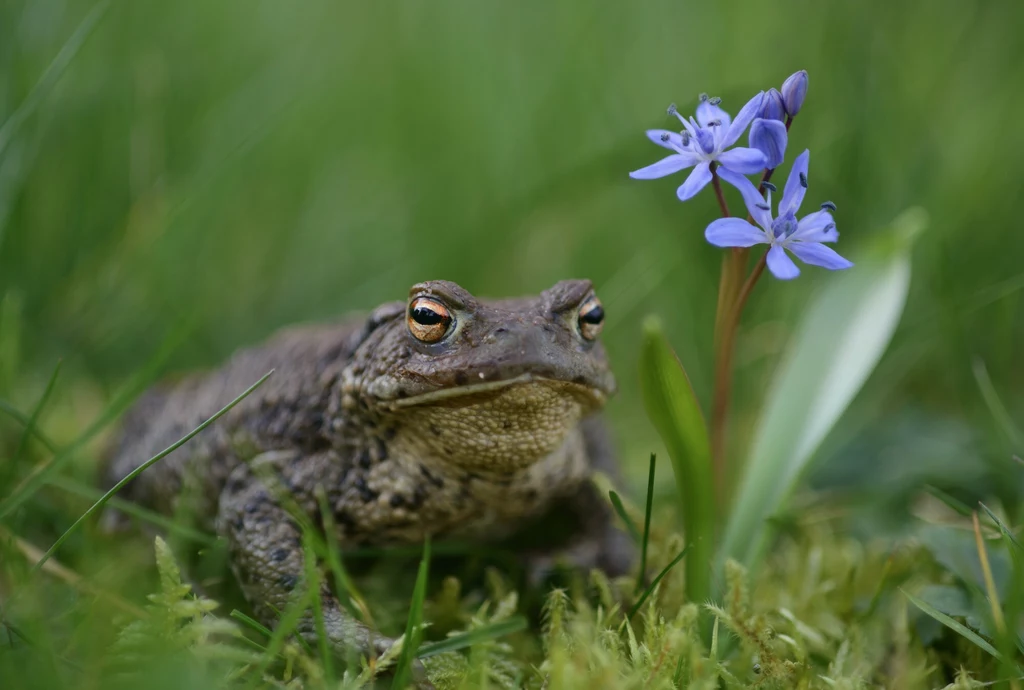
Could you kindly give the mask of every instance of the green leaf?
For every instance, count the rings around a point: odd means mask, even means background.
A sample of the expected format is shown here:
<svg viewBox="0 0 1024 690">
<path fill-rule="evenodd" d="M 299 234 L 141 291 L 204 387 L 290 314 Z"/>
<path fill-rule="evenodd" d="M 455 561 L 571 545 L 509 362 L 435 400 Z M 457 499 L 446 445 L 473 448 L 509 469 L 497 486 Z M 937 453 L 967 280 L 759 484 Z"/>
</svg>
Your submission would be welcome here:
<svg viewBox="0 0 1024 690">
<path fill-rule="evenodd" d="M 685 569 L 686 592 L 689 601 L 701 604 L 710 596 L 711 566 L 714 543 L 715 512 L 709 442 L 706 424 L 698 402 L 682 365 L 666 340 L 659 321 L 651 316 L 644 323 L 643 343 L 639 366 L 641 387 L 647 414 L 668 450 L 673 469 L 689 551 Z"/>
<path fill-rule="evenodd" d="M 629 516 L 619 495 L 613 490 L 609 490 L 609 499 L 614 509 L 622 521 L 628 532 L 635 542 L 639 544 L 641 540 L 641 535 L 635 524 Z"/>
<path fill-rule="evenodd" d="M 391 687 L 396 690 L 401 690 L 407 687 L 411 676 L 412 666 L 422 633 L 422 627 L 424 604 L 429 570 L 430 550 L 430 541 L 429 537 L 424 541 L 423 553 L 414 587 L 410 610 L 403 639 L 403 645 L 396 666 L 393 682 Z"/>
<path fill-rule="evenodd" d="M 650 457 L 647 493 L 645 507 L 645 517 L 643 533 L 641 545 L 641 554 L 639 570 L 639 574 L 637 579 L 636 590 L 638 592 L 644 587 L 646 580 L 646 571 L 653 501 L 654 486 L 656 467 L 656 454 L 652 453 Z"/>
<path fill-rule="evenodd" d="M 905 591 L 901 590 L 910 601 L 923 612 L 959 634 L 998 660 L 1003 661 L 1002 655 L 989 643 L 971 629 L 935 608 L 930 604 L 916 597 Z"/>
<path fill-rule="evenodd" d="M 948 507 L 959 514 L 965 517 L 970 517 L 973 511 L 965 504 L 949 494 L 931 485 L 926 485 L 924 488 L 925 491 L 942 502 Z"/>
<path fill-rule="evenodd" d="M 687 553 L 690 547 L 686 546 L 680 552 L 670 563 L 666 565 L 652 581 L 630 610 L 626 616 L 627 620 L 631 619 L 640 609 L 647 599 L 653 592 L 657 586 L 664 577 Z M 704 570 L 708 570 L 707 566 Z"/>
<path fill-rule="evenodd" d="M 719 564 L 731 557 L 750 567 L 761 557 L 770 537 L 769 519 L 782 507 L 813 455 L 875 367 L 887 347 L 902 314 L 910 283 L 910 240 L 924 228 L 925 217 L 922 211 L 911 210 L 898 217 L 886 239 L 886 246 L 860 260 L 855 267 L 842 273 L 829 275 L 826 285 L 812 302 L 790 344 L 766 399 L 720 552 Z"/>
</svg>

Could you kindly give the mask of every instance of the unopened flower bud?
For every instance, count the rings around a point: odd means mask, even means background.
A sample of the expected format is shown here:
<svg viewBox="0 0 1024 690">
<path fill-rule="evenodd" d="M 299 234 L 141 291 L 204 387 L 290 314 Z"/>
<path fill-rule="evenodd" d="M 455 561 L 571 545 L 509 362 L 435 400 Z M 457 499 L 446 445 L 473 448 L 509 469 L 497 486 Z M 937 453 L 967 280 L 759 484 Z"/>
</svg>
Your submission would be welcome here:
<svg viewBox="0 0 1024 690">
<path fill-rule="evenodd" d="M 788 139 L 787 132 L 784 123 L 779 120 L 758 118 L 753 121 L 749 134 L 749 142 L 750 146 L 762 152 L 766 160 L 765 165 L 766 169 L 773 169 L 779 166 L 783 161 Z"/>
<path fill-rule="evenodd" d="M 777 89 L 772 88 L 764 95 L 758 117 L 769 120 L 776 120 L 783 121 L 785 114 L 785 110 L 782 95 Z"/>
<path fill-rule="evenodd" d="M 781 88 L 781 93 L 786 114 L 791 117 L 796 115 L 800 110 L 806 97 L 808 86 L 808 75 L 806 70 L 800 70 L 786 79 Z"/>
</svg>

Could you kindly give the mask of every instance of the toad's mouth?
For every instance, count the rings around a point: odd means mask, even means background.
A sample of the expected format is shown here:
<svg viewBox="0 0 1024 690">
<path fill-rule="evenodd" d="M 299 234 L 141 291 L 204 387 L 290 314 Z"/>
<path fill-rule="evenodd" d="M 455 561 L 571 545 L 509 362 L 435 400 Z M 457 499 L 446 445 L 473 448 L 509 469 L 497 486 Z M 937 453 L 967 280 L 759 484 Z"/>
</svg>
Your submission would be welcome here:
<svg viewBox="0 0 1024 690">
<path fill-rule="evenodd" d="M 605 392 L 595 387 L 573 382 L 548 378 L 530 373 L 526 373 L 510 379 L 483 382 L 450 388 L 444 388 L 413 396 L 391 400 L 386 404 L 391 408 L 396 409 L 450 402 L 465 402 L 469 404 L 482 397 L 488 397 L 492 394 L 501 394 L 517 387 L 532 386 L 541 386 L 564 390 L 567 395 L 587 399 L 596 407 L 603 406 L 608 397 Z"/>
</svg>

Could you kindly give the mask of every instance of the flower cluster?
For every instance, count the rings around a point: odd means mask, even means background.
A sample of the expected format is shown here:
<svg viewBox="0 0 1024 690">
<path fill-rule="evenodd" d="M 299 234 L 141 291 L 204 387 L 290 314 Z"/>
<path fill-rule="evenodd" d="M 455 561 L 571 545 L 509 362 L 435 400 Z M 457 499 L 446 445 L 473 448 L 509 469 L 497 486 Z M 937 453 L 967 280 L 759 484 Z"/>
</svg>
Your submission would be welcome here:
<svg viewBox="0 0 1024 690">
<path fill-rule="evenodd" d="M 694 117 L 685 118 L 673 104 L 668 111 L 682 122 L 683 129 L 678 132 L 658 129 L 647 131 L 647 137 L 656 144 L 670 150 L 672 154 L 653 164 L 629 173 L 635 180 L 660 178 L 689 168 L 694 168 L 676 191 L 680 201 L 688 201 L 711 182 L 718 188 L 719 180 L 726 182 L 740 192 L 749 213 L 749 220 L 730 217 L 721 197 L 725 217 L 711 223 L 704 234 L 709 242 L 720 247 L 750 247 L 756 244 L 767 244 L 766 266 L 776 278 L 786 280 L 797 277 L 800 271 L 788 255 L 787 250 L 805 263 L 835 270 L 849 268 L 852 264 L 823 243 L 835 243 L 839 237 L 833 217 L 835 205 L 827 201 L 818 211 L 796 219 L 808 185 L 809 152 L 805 150 L 793 163 L 775 218 L 771 212 L 771 196 L 775 188 L 768 180 L 785 158 L 789 129 L 794 117 L 800 112 L 807 94 L 808 78 L 806 71 L 800 71 L 787 78 L 781 88 L 758 93 L 743 106 L 734 119 L 720 106 L 721 100 L 702 94 Z M 733 147 L 749 126 L 748 147 Z M 745 175 L 762 173 L 760 190 Z"/>
</svg>

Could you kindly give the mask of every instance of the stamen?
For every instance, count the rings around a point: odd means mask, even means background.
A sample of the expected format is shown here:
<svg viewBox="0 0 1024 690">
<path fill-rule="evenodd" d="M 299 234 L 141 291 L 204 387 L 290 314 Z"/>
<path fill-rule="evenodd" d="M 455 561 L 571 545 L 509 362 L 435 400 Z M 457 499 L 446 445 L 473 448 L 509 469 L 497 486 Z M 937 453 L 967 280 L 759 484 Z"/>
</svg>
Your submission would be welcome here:
<svg viewBox="0 0 1024 690">
<path fill-rule="evenodd" d="M 837 209 L 836 204 L 830 201 L 827 201 L 821 204 L 821 210 L 827 210 L 834 213 Z"/>
<path fill-rule="evenodd" d="M 708 99 L 708 104 L 716 106 L 720 104 L 722 100 L 720 97 L 712 97 Z"/>
<path fill-rule="evenodd" d="M 676 115 L 678 111 L 677 112 L 677 107 L 675 103 L 671 103 L 668 107 L 667 110 L 667 114 L 670 116 Z"/>
<path fill-rule="evenodd" d="M 709 127 L 714 127 L 721 126 L 722 124 L 721 120 L 716 119 L 708 122 L 707 125 Z"/>
<path fill-rule="evenodd" d="M 768 204 L 764 203 L 757 203 L 759 204 L 755 204 L 756 208 L 767 211 L 770 211 L 770 207 Z"/>
<path fill-rule="evenodd" d="M 777 192 L 777 187 L 772 183 L 764 180 L 761 184 L 762 187 L 772 192 Z"/>
<path fill-rule="evenodd" d="M 707 93 L 700 93 L 698 97 L 699 102 L 703 103 L 709 100 L 709 97 Z"/>
<path fill-rule="evenodd" d="M 691 138 L 689 132 L 683 129 L 680 133 L 682 138 L 682 146 L 686 147 L 690 145 Z"/>
<path fill-rule="evenodd" d="M 834 223 L 830 223 L 824 227 L 823 230 L 825 232 L 836 229 L 836 224 Z"/>
<path fill-rule="evenodd" d="M 660 141 L 665 142 L 669 141 L 670 137 L 670 135 L 666 132 L 667 133 L 662 133 L 660 136 Z"/>
<path fill-rule="evenodd" d="M 805 190 L 808 186 L 808 182 L 806 174 L 800 171 L 799 176 L 801 186 L 805 188 Z"/>
</svg>

